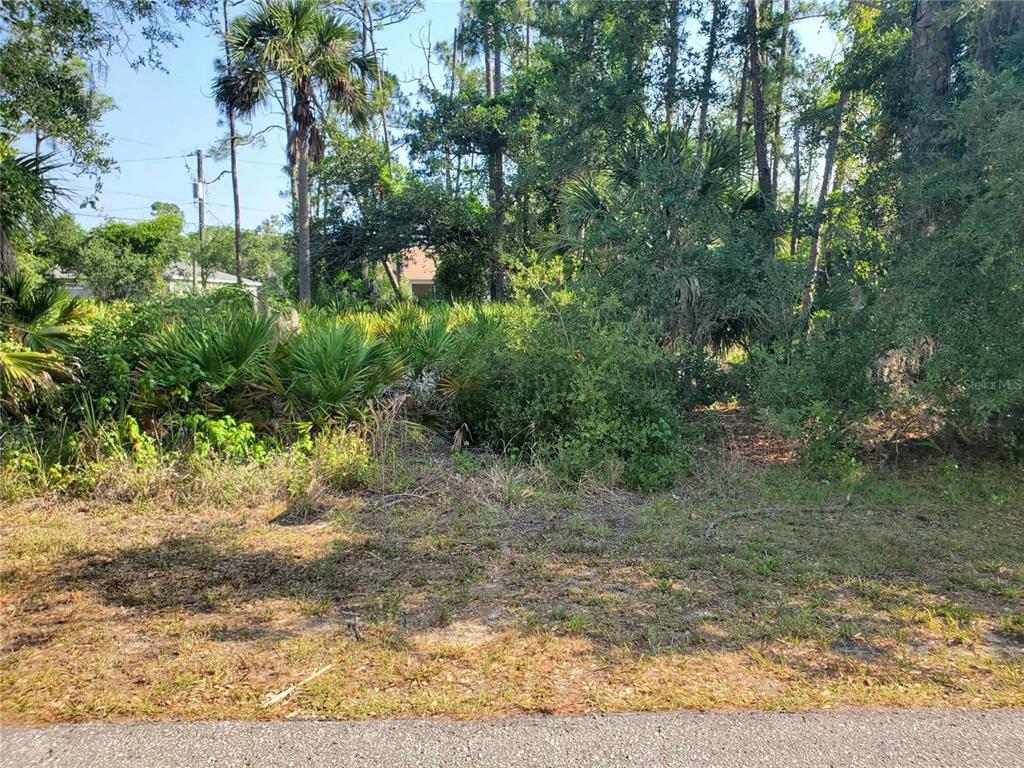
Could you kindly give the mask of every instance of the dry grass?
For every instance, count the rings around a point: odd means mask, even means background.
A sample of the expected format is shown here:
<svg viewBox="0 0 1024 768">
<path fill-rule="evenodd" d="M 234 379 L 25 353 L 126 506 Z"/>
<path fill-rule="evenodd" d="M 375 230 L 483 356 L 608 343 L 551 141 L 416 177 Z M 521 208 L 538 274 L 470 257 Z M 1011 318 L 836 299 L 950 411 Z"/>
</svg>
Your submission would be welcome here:
<svg viewBox="0 0 1024 768">
<path fill-rule="evenodd" d="M 838 706 L 1024 706 L 1024 481 L 1013 468 L 966 471 L 949 466 L 867 472 L 855 479 L 823 483 L 797 461 L 774 462 L 718 449 L 704 456 L 699 473 L 674 492 L 646 498 L 585 483 L 563 488 L 539 470 L 485 458 L 450 462 L 427 456 L 401 462 L 386 494 L 321 492 L 315 505 L 297 504 L 259 489 L 233 503 L 221 498 L 187 504 L 173 494 L 138 500 L 27 500 L 6 509 L 0 586 L 4 649 L 0 673 L 0 715 L 5 721 L 38 722 L 113 719 L 448 716 L 479 717 L 531 712 L 567 713 L 688 708 L 816 708 Z M 702 536 L 709 520 L 737 508 L 783 506 L 794 510 L 723 521 L 710 543 Z M 263 701 L 330 663 L 333 667 L 270 708 Z M 834 514 L 808 512 L 850 494 L 849 506 Z"/>
</svg>

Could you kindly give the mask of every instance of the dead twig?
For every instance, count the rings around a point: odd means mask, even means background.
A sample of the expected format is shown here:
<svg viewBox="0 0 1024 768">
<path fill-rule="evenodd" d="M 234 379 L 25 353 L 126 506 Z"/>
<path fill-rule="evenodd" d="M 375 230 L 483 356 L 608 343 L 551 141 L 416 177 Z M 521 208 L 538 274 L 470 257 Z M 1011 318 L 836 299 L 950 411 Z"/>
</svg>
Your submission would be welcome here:
<svg viewBox="0 0 1024 768">
<path fill-rule="evenodd" d="M 286 698 L 299 688 L 304 685 L 322 675 L 333 668 L 334 664 L 330 663 L 316 671 L 301 681 L 276 694 L 268 694 L 263 705 L 264 709 L 270 707 L 278 703 Z"/>
<path fill-rule="evenodd" d="M 819 507 L 803 508 L 785 507 L 781 506 L 745 509 L 729 513 L 713 518 L 708 524 L 705 530 L 704 541 L 710 541 L 714 534 L 715 530 L 721 523 L 734 519 L 751 515 L 761 515 L 783 513 L 797 513 L 820 512 L 828 514 L 836 513 L 850 506 L 851 500 L 849 494 L 843 501 L 823 509 Z"/>
</svg>

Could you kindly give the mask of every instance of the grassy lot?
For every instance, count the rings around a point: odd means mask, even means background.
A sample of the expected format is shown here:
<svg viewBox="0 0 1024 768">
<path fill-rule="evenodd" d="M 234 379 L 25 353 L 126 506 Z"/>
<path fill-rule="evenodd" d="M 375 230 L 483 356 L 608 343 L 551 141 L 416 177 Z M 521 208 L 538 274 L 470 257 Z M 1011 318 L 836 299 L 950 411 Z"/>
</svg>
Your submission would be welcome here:
<svg viewBox="0 0 1024 768">
<path fill-rule="evenodd" d="M 296 501 L 260 495 L 261 469 L 224 469 L 234 486 L 218 493 L 147 494 L 137 501 L 36 499 L 18 502 L 6 510 L 0 585 L 4 649 L 0 675 L 0 718 L 17 723 L 103 719 L 460 716 L 699 708 L 818 708 L 840 706 L 1024 706 L 1024 480 L 1018 467 L 968 470 L 949 464 L 858 471 L 827 482 L 763 438 L 724 438 L 674 492 L 642 497 L 586 483 L 565 488 L 539 470 L 494 459 L 421 454 L 403 463 L 388 493 L 318 493 Z M 265 700 L 326 667 L 326 671 L 270 706 Z"/>
</svg>

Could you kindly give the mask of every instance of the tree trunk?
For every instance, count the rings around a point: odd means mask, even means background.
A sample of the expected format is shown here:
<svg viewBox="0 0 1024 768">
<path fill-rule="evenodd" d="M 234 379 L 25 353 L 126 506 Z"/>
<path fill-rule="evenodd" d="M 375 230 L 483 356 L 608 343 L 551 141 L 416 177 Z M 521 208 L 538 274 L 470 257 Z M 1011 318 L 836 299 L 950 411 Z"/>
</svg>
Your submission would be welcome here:
<svg viewBox="0 0 1024 768">
<path fill-rule="evenodd" d="M 815 284 L 817 279 L 820 244 L 820 237 L 825 208 L 829 194 L 830 184 L 844 113 L 849 95 L 848 91 L 844 90 L 840 94 L 839 101 L 835 109 L 835 113 L 824 160 L 822 183 L 812 225 L 810 252 L 808 263 L 808 271 L 803 293 L 801 315 L 805 322 L 809 315 L 814 295 Z"/>
<path fill-rule="evenodd" d="M 799 218 L 801 202 L 801 186 L 800 127 L 799 123 L 795 126 L 794 135 L 794 156 L 795 162 L 794 185 L 792 212 L 792 222 L 790 244 L 790 257 L 795 259 L 799 240 Z"/>
<path fill-rule="evenodd" d="M 742 70 L 736 112 L 736 131 L 737 143 L 741 144 L 743 135 L 745 116 L 745 111 L 747 96 L 748 72 L 748 56 L 745 51 L 742 66 Z"/>
<path fill-rule="evenodd" d="M 374 26 L 372 11 L 368 0 L 364 0 L 364 6 L 367 23 L 366 33 L 368 37 L 371 55 L 378 69 L 377 74 L 377 88 L 383 88 L 383 73 L 382 58 L 378 53 L 375 43 Z M 389 173 L 392 169 L 392 146 L 386 108 L 383 104 L 379 113 Z"/>
<path fill-rule="evenodd" d="M 402 294 L 401 285 L 394 271 L 386 257 L 381 260 L 387 278 L 391 286 L 397 297 L 401 298 Z"/>
<path fill-rule="evenodd" d="M 703 173 L 704 151 L 708 129 L 708 116 L 710 96 L 713 85 L 713 74 L 717 53 L 717 40 L 721 16 L 721 0 L 712 0 L 712 13 L 702 75 L 696 149 L 696 155 L 698 172 L 695 183 L 698 190 L 702 182 Z"/>
<path fill-rule="evenodd" d="M 936 102 L 948 91 L 956 41 L 953 32 L 942 18 L 937 19 L 935 15 L 956 4 L 959 0 L 917 0 L 914 6 L 911 23 L 911 57 L 913 68 L 914 81 L 919 99 L 910 122 L 910 136 L 919 156 L 923 157 L 930 151 L 939 131 L 938 121 L 934 118 Z"/>
<path fill-rule="evenodd" d="M 501 149 L 497 149 L 490 153 L 488 166 L 493 225 L 491 296 L 492 300 L 503 301 L 506 297 L 504 269 L 502 259 L 504 224 L 504 179 L 503 154 Z M 485 65 L 489 85 L 488 96 L 493 98 L 501 95 L 502 82 L 501 75 L 501 55 L 500 28 L 489 23 L 487 27 L 489 42 L 485 41 Z"/>
<path fill-rule="evenodd" d="M 307 138 L 299 135 L 296 148 L 298 172 L 298 208 L 297 215 L 299 299 L 300 303 L 307 303 L 311 301 L 310 227 L 308 158 Z"/>
<path fill-rule="evenodd" d="M 671 139 L 675 116 L 675 106 L 678 72 L 679 34 L 679 0 L 668 0 L 668 29 L 666 81 L 664 85 L 664 103 L 666 130 L 666 156 L 671 158 Z"/>
<path fill-rule="evenodd" d="M 492 26 L 490 22 L 484 24 L 483 41 L 483 47 L 485 71 L 485 91 L 488 98 L 493 97 L 495 93 L 493 72 L 492 39 Z"/>
<path fill-rule="evenodd" d="M 293 147 L 295 139 L 290 91 L 287 81 L 284 77 L 279 77 L 286 132 L 286 156 L 290 185 L 291 208 L 295 259 L 296 275 L 300 270 L 300 262 L 301 258 L 298 243 L 298 181 L 295 152 Z"/>
<path fill-rule="evenodd" d="M 526 7 L 526 16 L 524 26 L 525 54 L 525 66 L 529 69 L 532 43 L 531 36 L 532 6 L 532 0 L 527 0 Z"/>
<path fill-rule="evenodd" d="M 986 18 L 978 24 L 977 58 L 979 66 L 984 70 L 991 71 L 996 67 L 996 50 L 998 40 L 1007 36 L 1016 34 L 1024 21 L 1024 3 L 1016 2 L 992 2 L 987 10 Z"/>
<path fill-rule="evenodd" d="M 17 274 L 17 263 L 13 245 L 9 240 L 6 232 L 0 231 L 0 276 L 13 276 Z"/>
<path fill-rule="evenodd" d="M 498 151 L 492 154 L 489 163 L 489 178 L 491 190 L 491 201 L 493 209 L 493 240 L 492 265 L 491 298 L 496 301 L 502 301 L 506 298 L 504 268 L 502 261 L 502 252 L 504 228 L 504 177 L 502 152 Z"/>
<path fill-rule="evenodd" d="M 240 200 L 238 170 L 237 145 L 238 139 L 234 110 L 229 106 L 227 110 L 229 125 L 230 155 L 234 219 L 234 255 L 236 278 L 236 283 L 239 288 L 243 288 L 242 275 L 242 243 L 240 213 Z M 223 10 L 225 58 L 225 66 L 229 75 L 231 74 L 231 59 L 227 41 L 229 26 L 228 0 L 223 0 L 222 6 Z"/>
<path fill-rule="evenodd" d="M 459 26 L 456 26 L 453 37 L 450 67 L 449 90 L 448 96 L 450 100 L 454 99 L 456 85 L 457 61 L 457 54 L 459 39 Z M 445 147 L 445 182 L 446 190 L 450 195 L 453 191 L 453 179 L 452 175 L 453 155 L 450 142 L 446 142 Z"/>
<path fill-rule="evenodd" d="M 750 85 L 753 107 L 753 114 L 755 153 L 759 191 L 770 208 L 774 208 L 774 199 L 772 192 L 771 170 L 768 157 L 767 142 L 767 128 L 763 81 L 761 42 L 760 11 L 760 0 L 747 0 L 748 20 Z"/>
<path fill-rule="evenodd" d="M 493 96 L 500 96 L 503 90 L 502 77 L 502 48 L 501 31 L 499 25 L 493 25 L 493 32 L 492 57 Z"/>
<path fill-rule="evenodd" d="M 369 54 L 377 66 L 377 88 L 383 88 L 383 61 L 376 48 L 374 30 L 374 21 L 369 0 L 363 0 L 363 16 L 364 20 L 363 35 L 363 46 L 365 51 L 368 40 L 369 48 Z M 379 112 L 383 140 L 386 153 L 386 160 L 389 174 L 393 173 L 392 145 L 386 107 L 382 105 Z M 402 291 L 399 277 L 402 267 L 401 255 L 398 256 L 397 271 L 393 269 L 386 255 L 381 260 L 387 278 L 396 296 L 402 299 Z"/>
<path fill-rule="evenodd" d="M 958 3 L 958 0 L 916 0 L 911 27 L 912 38 L 911 42 L 915 81 L 927 96 L 941 95 L 948 92 L 955 40 L 949 27 L 940 19 L 936 19 L 936 11 L 941 12 Z"/>
<path fill-rule="evenodd" d="M 784 0 L 783 7 L 783 20 L 782 37 L 778 65 L 778 100 L 775 106 L 773 121 L 772 162 L 771 166 L 772 188 L 773 199 L 778 200 L 779 175 L 783 145 L 782 138 L 782 117 L 786 68 L 787 64 L 790 20 L 790 0 Z"/>
</svg>

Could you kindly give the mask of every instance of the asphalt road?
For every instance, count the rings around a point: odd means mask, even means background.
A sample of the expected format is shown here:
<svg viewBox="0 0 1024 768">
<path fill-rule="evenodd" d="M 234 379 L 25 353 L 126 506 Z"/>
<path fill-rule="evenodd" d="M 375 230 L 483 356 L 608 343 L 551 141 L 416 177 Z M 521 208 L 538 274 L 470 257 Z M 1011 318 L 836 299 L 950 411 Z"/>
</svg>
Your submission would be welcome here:
<svg viewBox="0 0 1024 768">
<path fill-rule="evenodd" d="M 121 768 L 224 766 L 404 768 L 558 766 L 601 768 L 613 766 L 730 768 L 863 766 L 867 768 L 909 767 L 971 768 L 985 766 L 1012 768 L 1024 765 L 1024 711 L 965 712 L 961 711 L 850 711 L 806 714 L 711 714 L 685 713 L 547 718 L 535 717 L 488 721 L 402 720 L 354 722 L 299 721 L 256 723 L 229 722 L 120 725 L 81 725 L 35 728 L 0 727 L 0 767 L 31 768 L 38 766 Z"/>
</svg>

